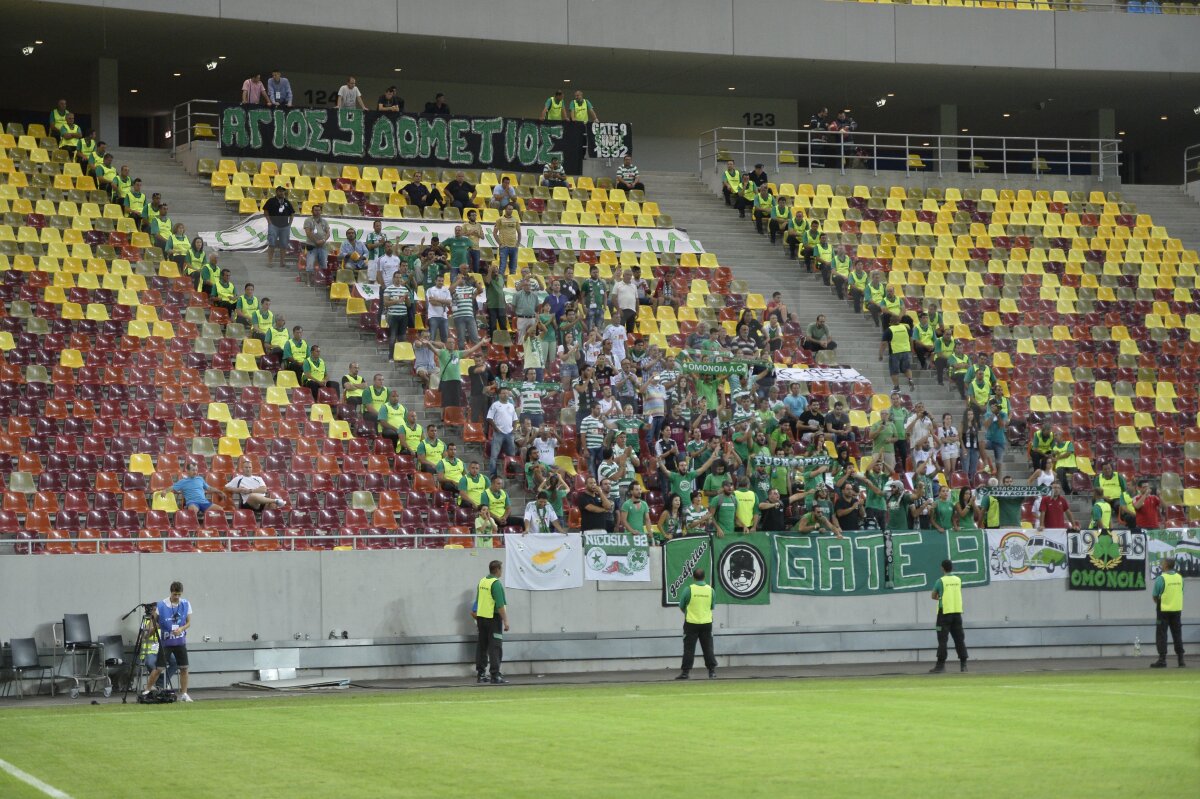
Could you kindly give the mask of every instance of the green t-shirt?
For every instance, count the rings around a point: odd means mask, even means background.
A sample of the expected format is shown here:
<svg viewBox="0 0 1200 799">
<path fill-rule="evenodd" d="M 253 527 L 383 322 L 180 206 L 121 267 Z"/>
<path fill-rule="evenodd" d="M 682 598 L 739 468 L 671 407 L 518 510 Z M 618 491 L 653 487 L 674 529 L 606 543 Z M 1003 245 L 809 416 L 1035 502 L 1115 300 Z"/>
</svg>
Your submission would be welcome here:
<svg viewBox="0 0 1200 799">
<path fill-rule="evenodd" d="M 606 304 L 606 298 L 607 288 L 604 279 L 588 279 L 583 282 L 581 289 L 581 293 L 585 299 L 585 306 L 589 308 L 603 308 Z"/>
<path fill-rule="evenodd" d="M 563 504 L 564 500 L 568 495 L 570 491 L 560 488 L 558 489 L 547 491 L 549 503 L 559 518 L 565 520 L 566 517 L 563 514 Z"/>
<path fill-rule="evenodd" d="M 1001 498 L 997 500 L 993 497 L 993 501 L 999 501 L 999 525 L 1002 527 L 1019 527 L 1021 524 L 1021 515 L 1024 499 L 1011 499 Z"/>
<path fill-rule="evenodd" d="M 461 381 L 461 371 L 460 367 L 461 351 L 446 349 L 437 350 L 438 354 L 438 361 L 441 381 Z"/>
<path fill-rule="evenodd" d="M 468 254 L 472 246 L 471 240 L 465 236 L 457 236 L 446 239 L 442 244 L 448 249 L 450 256 L 450 264 L 453 266 L 462 266 L 468 263 Z"/>
<path fill-rule="evenodd" d="M 680 495 L 684 508 L 688 507 L 691 502 L 692 493 L 697 489 L 698 472 L 694 471 L 691 471 L 681 474 L 677 472 L 668 474 L 670 493 Z"/>
<path fill-rule="evenodd" d="M 504 280 L 500 277 L 496 277 L 495 279 L 485 282 L 485 293 L 486 307 L 490 309 L 498 309 L 503 308 L 505 304 L 504 287 Z"/>
<path fill-rule="evenodd" d="M 732 495 L 721 494 L 711 500 L 710 509 L 715 509 L 715 522 L 724 533 L 733 533 L 735 529 L 735 522 L 737 506 L 737 499 Z"/>
<path fill-rule="evenodd" d="M 909 510 L 913 503 L 911 494 L 905 491 L 898 496 L 894 496 L 886 501 L 888 513 L 888 529 L 892 531 L 913 529 L 912 521 L 910 517 Z"/>
<path fill-rule="evenodd" d="M 951 529 L 953 522 L 954 502 L 947 500 L 946 501 L 938 500 L 935 505 L 934 516 L 935 520 L 940 527 L 947 530 Z"/>
<path fill-rule="evenodd" d="M 767 500 L 767 496 L 772 486 L 772 481 L 770 472 L 766 471 L 760 472 L 756 471 L 750 475 L 751 487 L 757 497 L 758 502 L 763 502 Z"/>
<path fill-rule="evenodd" d="M 722 486 L 729 481 L 730 477 L 728 473 L 721 474 L 709 473 L 706 477 L 703 486 L 703 492 L 715 494 L 720 491 Z"/>
<path fill-rule="evenodd" d="M 880 510 L 887 510 L 887 505 L 886 496 L 883 494 L 884 488 L 890 477 L 886 474 L 882 474 L 874 472 L 868 472 L 863 478 L 876 487 L 881 493 L 878 495 L 872 491 L 868 490 L 866 494 L 865 507 L 869 509 Z"/>
<path fill-rule="evenodd" d="M 628 530 L 632 532 L 645 533 L 645 520 L 649 509 L 647 503 L 643 500 L 635 501 L 627 499 L 621 506 L 620 510 L 626 514 L 626 525 Z"/>
</svg>

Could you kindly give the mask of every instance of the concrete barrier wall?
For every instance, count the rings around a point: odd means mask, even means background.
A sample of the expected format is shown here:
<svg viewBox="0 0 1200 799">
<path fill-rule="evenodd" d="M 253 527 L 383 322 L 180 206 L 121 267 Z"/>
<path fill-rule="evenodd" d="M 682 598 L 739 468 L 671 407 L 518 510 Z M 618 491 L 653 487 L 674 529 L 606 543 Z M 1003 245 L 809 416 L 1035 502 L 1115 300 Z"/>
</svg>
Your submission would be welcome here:
<svg viewBox="0 0 1200 799">
<path fill-rule="evenodd" d="M 131 642 L 136 633 L 137 614 L 122 624 L 119 617 L 139 602 L 164 598 L 171 580 L 181 580 L 195 609 L 189 644 L 196 652 L 195 671 L 210 673 L 197 684 L 220 684 L 250 678 L 256 668 L 291 664 L 304 669 L 335 669 L 360 676 L 417 676 L 467 674 L 474 626 L 468 615 L 474 587 L 492 557 L 503 559 L 503 550 L 412 551 L 40 556 L 0 556 L 0 640 L 34 635 L 47 652 L 53 641 L 51 625 L 65 613 L 88 612 L 94 636 L 120 632 Z M 582 589 L 546 592 L 509 591 L 511 629 L 507 660 L 532 673 L 604 668 L 665 666 L 677 657 L 680 613 L 660 605 L 659 550 L 653 550 L 651 584 L 586 583 Z M 718 606 L 714 618 L 726 663 L 796 663 L 911 659 L 932 649 L 935 606 L 924 591 L 883 596 L 838 598 L 773 595 L 769 606 Z M 995 584 L 966 591 L 966 613 L 974 643 L 998 656 L 1128 654 L 1137 636 L 1148 654 L 1153 643 L 1153 609 L 1149 592 L 1109 593 L 1069 591 L 1065 579 L 1036 582 Z M 1200 591 L 1190 591 L 1184 618 L 1200 616 Z M 327 642 L 328 633 L 346 630 L 350 641 Z M 1188 639 L 1200 639 L 1200 625 L 1188 625 Z"/>
</svg>

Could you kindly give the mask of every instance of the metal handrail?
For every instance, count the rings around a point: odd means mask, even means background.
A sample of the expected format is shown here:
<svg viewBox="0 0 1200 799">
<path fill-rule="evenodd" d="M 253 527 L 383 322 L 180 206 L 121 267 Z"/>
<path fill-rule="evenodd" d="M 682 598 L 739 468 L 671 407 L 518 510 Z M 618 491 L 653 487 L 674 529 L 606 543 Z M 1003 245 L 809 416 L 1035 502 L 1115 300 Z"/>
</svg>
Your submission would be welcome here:
<svg viewBox="0 0 1200 799">
<path fill-rule="evenodd" d="M 924 2 L 916 3 L 911 0 L 892 0 L 893 5 L 920 5 L 930 7 L 980 8 L 995 10 L 1048 11 L 1063 12 L 1098 12 L 1158 15 L 1163 13 L 1162 3 L 1156 0 L 1152 3 L 1139 3 L 1131 9 L 1125 0 L 1110 0 L 1106 2 L 1075 0 L 957 0 L 952 4 L 946 0 L 928 0 Z M 834 2 L 873 3 L 877 0 L 828 0 Z"/>
<path fill-rule="evenodd" d="M 405 541 L 419 547 L 422 542 L 435 539 L 444 542 L 449 539 L 460 541 L 471 538 L 472 543 L 481 538 L 503 539 L 503 531 L 492 536 L 478 535 L 470 528 L 465 532 L 431 528 L 421 532 L 343 532 L 340 528 L 323 533 L 301 534 L 279 533 L 275 535 L 252 534 L 240 535 L 139 538 L 99 535 L 95 537 L 25 538 L 9 538 L 2 541 L 12 550 L 6 553 L 18 555 L 42 554 L 39 550 L 51 545 L 69 544 L 77 550 L 83 549 L 82 554 L 88 554 L 87 550 L 100 551 L 101 547 L 116 544 L 137 551 L 144 547 L 152 548 L 151 554 L 174 551 L 173 547 L 195 548 L 199 544 L 220 543 L 225 545 L 225 551 L 232 551 L 235 543 L 251 548 L 260 543 L 274 543 L 282 550 L 293 549 L 295 544 L 330 546 L 349 546 L 357 549 L 358 545 L 381 541 Z M 581 531 L 567 530 L 576 533 Z"/>
<path fill-rule="evenodd" d="M 205 125 L 212 134 L 214 141 L 219 141 L 221 113 L 221 102 L 216 100 L 192 99 L 175 106 L 172 113 L 171 142 L 172 157 L 174 156 L 178 145 L 190 143 L 198 138 L 208 138 L 208 136 L 197 136 L 196 131 L 198 126 Z"/>
<path fill-rule="evenodd" d="M 1189 146 L 1185 148 L 1183 158 L 1184 166 L 1182 188 L 1186 191 L 1189 182 L 1200 181 L 1200 142 Z"/>
<path fill-rule="evenodd" d="M 921 172 L 942 175 L 949 173 L 996 174 L 1006 179 L 1012 174 L 1029 174 L 1036 180 L 1049 173 L 1064 175 L 1068 179 L 1088 175 L 1100 181 L 1117 178 L 1122 160 L 1119 139 L 1090 139 L 1047 137 L 1018 137 L 867 132 L 857 131 L 843 138 L 836 132 L 806 129 L 736 128 L 727 127 L 708 130 L 699 135 L 698 157 L 701 176 L 709 169 L 720 171 L 725 160 L 732 159 L 741 170 L 761 161 L 778 172 L 781 167 L 798 168 L 812 174 L 816 168 L 834 169 L 845 175 L 848 169 L 867 169 L 877 176 L 881 171 L 910 173 Z"/>
</svg>

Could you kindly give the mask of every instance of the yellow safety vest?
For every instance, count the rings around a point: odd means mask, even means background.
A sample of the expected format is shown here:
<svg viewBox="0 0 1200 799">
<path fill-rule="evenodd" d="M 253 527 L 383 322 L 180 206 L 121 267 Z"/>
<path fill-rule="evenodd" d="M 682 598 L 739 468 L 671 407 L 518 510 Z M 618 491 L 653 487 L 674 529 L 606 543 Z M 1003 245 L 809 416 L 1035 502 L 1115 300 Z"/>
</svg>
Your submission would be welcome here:
<svg viewBox="0 0 1200 799">
<path fill-rule="evenodd" d="M 320 383 L 325 383 L 326 368 L 326 364 L 322 358 L 314 362 L 311 358 L 306 358 L 304 362 L 307 367 L 310 379 Z"/>
<path fill-rule="evenodd" d="M 985 528 L 995 528 L 999 527 L 1000 502 L 994 496 L 988 496 L 988 506 L 986 510 L 985 523 Z"/>
<path fill-rule="evenodd" d="M 940 343 L 942 357 L 947 358 L 947 359 L 955 354 L 957 343 L 955 339 L 951 339 L 948 344 L 945 338 L 939 340 L 939 345 Z"/>
<path fill-rule="evenodd" d="M 480 503 L 483 492 L 488 486 L 488 479 L 482 475 L 478 475 L 473 478 L 468 474 L 462 477 L 461 480 L 465 481 L 466 488 L 460 493 L 459 504 L 462 504 L 462 495 L 464 495 L 472 502 L 478 505 Z"/>
<path fill-rule="evenodd" d="M 1053 431 L 1043 437 L 1041 430 L 1034 432 L 1032 447 L 1035 452 L 1046 454 L 1050 453 L 1054 448 L 1054 435 Z"/>
<path fill-rule="evenodd" d="M 361 397 L 364 391 L 365 379 L 361 375 L 353 376 L 348 374 L 343 377 L 343 382 L 347 385 L 344 393 L 344 397 L 349 398 L 354 398 Z"/>
<path fill-rule="evenodd" d="M 690 586 L 690 598 L 685 613 L 686 622 L 692 624 L 711 624 L 713 619 L 712 609 L 713 605 L 713 589 L 709 584 L 696 583 Z"/>
<path fill-rule="evenodd" d="M 1101 474 L 1096 477 L 1097 483 L 1101 489 L 1105 499 L 1110 500 L 1119 499 L 1122 495 L 1120 475 L 1115 472 L 1111 477 L 1106 478 Z"/>
<path fill-rule="evenodd" d="M 274 316 L 273 312 L 269 311 L 264 312 L 260 309 L 256 309 L 250 315 L 251 322 L 260 334 L 268 335 L 274 326 Z"/>
<path fill-rule="evenodd" d="M 724 182 L 734 194 L 740 192 L 741 181 L 740 180 L 740 173 L 736 170 L 731 172 L 727 170 L 724 174 Z"/>
<path fill-rule="evenodd" d="M 60 134 L 59 139 L 60 147 L 69 148 L 78 146 L 81 134 L 81 129 L 78 125 L 68 126 L 65 123 L 58 128 Z"/>
<path fill-rule="evenodd" d="M 147 198 L 144 192 L 138 193 L 130 191 L 127 195 L 129 211 L 143 217 L 145 214 L 145 208 L 147 204 Z"/>
<path fill-rule="evenodd" d="M 985 382 L 982 386 L 973 381 L 968 386 L 971 392 L 974 403 L 980 406 L 986 406 L 991 393 L 991 386 Z"/>
<path fill-rule="evenodd" d="M 456 459 L 452 461 L 448 458 L 443 458 L 440 462 L 444 478 L 456 484 L 461 480 L 465 472 L 465 463 L 460 459 Z"/>
<path fill-rule="evenodd" d="M 251 317 L 257 312 L 260 305 L 260 301 L 258 297 L 250 297 L 243 295 L 239 300 L 239 309 L 249 317 Z"/>
<path fill-rule="evenodd" d="M 916 334 L 916 340 L 932 348 L 935 338 L 935 330 L 933 326 L 929 325 L 925 328 L 918 324 L 913 326 Z"/>
<path fill-rule="evenodd" d="M 490 488 L 483 491 L 483 497 L 487 499 L 487 503 L 492 516 L 498 519 L 505 518 L 501 515 L 508 504 L 508 496 L 506 491 L 494 492 L 493 493 Z"/>
<path fill-rule="evenodd" d="M 881 305 L 886 294 L 886 286 L 880 284 L 877 286 L 869 283 L 866 287 L 866 297 L 869 302 Z"/>
<path fill-rule="evenodd" d="M 117 175 L 117 170 L 111 167 L 106 165 L 102 162 L 95 168 L 99 174 L 97 176 L 101 181 L 112 182 Z"/>
<path fill-rule="evenodd" d="M 587 100 L 577 101 L 573 99 L 571 102 L 571 114 L 574 121 L 581 122 L 587 122 L 589 119 L 589 110 L 590 106 Z"/>
<path fill-rule="evenodd" d="M 366 387 L 364 403 L 373 407 L 377 411 L 379 407 L 385 404 L 390 392 L 386 387 L 379 390 L 377 394 L 374 385 Z"/>
<path fill-rule="evenodd" d="M 203 250 L 197 251 L 190 248 L 186 254 L 187 261 L 185 267 L 186 271 L 190 274 L 199 273 L 208 262 L 207 255 Z"/>
<path fill-rule="evenodd" d="M 169 241 L 169 249 L 173 255 L 178 255 L 185 256 L 191 251 L 191 244 L 186 235 L 182 236 L 178 236 L 171 234 Z"/>
<path fill-rule="evenodd" d="M 850 276 L 850 280 L 854 288 L 858 289 L 860 292 L 864 292 L 868 284 L 868 274 L 865 272 L 851 272 Z"/>
<path fill-rule="evenodd" d="M 84 138 L 80 140 L 79 149 L 79 153 L 89 160 L 95 151 L 96 141 L 93 137 L 91 140 Z"/>
<path fill-rule="evenodd" d="M 1055 468 L 1077 468 L 1076 458 L 1070 442 L 1063 442 L 1055 445 L 1053 450 L 1055 457 Z"/>
<path fill-rule="evenodd" d="M 736 504 L 735 515 L 738 524 L 744 526 L 749 526 L 753 520 L 754 514 L 757 507 L 758 501 L 757 495 L 752 491 L 735 490 L 734 495 Z"/>
<path fill-rule="evenodd" d="M 488 619 L 494 618 L 496 609 L 494 600 L 492 594 L 492 585 L 497 582 L 497 578 L 489 576 L 479 580 L 477 591 L 476 612 L 476 617 Z"/>
<path fill-rule="evenodd" d="M 234 302 L 236 293 L 236 288 L 234 284 L 230 282 L 223 283 L 218 280 L 214 284 L 215 296 L 219 301 L 230 303 Z"/>
<path fill-rule="evenodd" d="M 815 246 L 814 250 L 817 260 L 823 263 L 829 263 L 832 259 L 832 246 L 827 244 L 825 245 L 820 245 L 819 243 Z"/>
<path fill-rule="evenodd" d="M 954 575 L 942 575 L 941 580 L 940 603 L 940 612 L 944 614 L 955 613 L 962 614 L 963 608 L 961 586 L 961 579 Z"/>
<path fill-rule="evenodd" d="M 1159 598 L 1159 607 L 1162 612 L 1181 612 L 1183 608 L 1183 576 L 1176 572 L 1163 572 L 1162 576 L 1164 583 L 1163 591 Z"/>
<path fill-rule="evenodd" d="M 889 325 L 892 336 L 890 344 L 892 354 L 899 354 L 911 352 L 911 342 L 907 326 L 900 324 Z"/>
<path fill-rule="evenodd" d="M 903 302 L 901 298 L 894 296 L 889 298 L 885 293 L 884 297 L 881 302 L 881 306 L 890 314 L 896 317 L 903 316 Z"/>
<path fill-rule="evenodd" d="M 436 467 L 443 459 L 443 454 L 445 450 L 445 442 L 439 439 L 435 439 L 432 443 L 428 438 L 422 440 L 425 450 L 425 458 L 432 466 Z"/>
<path fill-rule="evenodd" d="M 51 112 L 50 119 L 52 128 L 56 130 L 66 124 L 66 119 L 68 111 L 60 112 L 56 106 Z"/>
<path fill-rule="evenodd" d="M 132 184 L 132 179 L 128 177 L 122 177 L 118 175 L 111 179 L 111 181 L 116 190 L 118 198 L 123 200 L 130 193 Z"/>
<path fill-rule="evenodd" d="M 267 331 L 268 343 L 272 346 L 282 349 L 289 339 L 289 335 L 287 329 L 279 329 L 272 327 Z"/>
<path fill-rule="evenodd" d="M 834 256 L 833 261 L 834 273 L 846 279 L 850 274 L 852 259 L 848 256 Z"/>
<path fill-rule="evenodd" d="M 150 221 L 157 221 L 158 225 L 155 235 L 165 241 L 169 241 L 172 235 L 173 224 L 169 216 L 163 216 L 160 212 L 154 211 Z"/>
<path fill-rule="evenodd" d="M 772 208 L 774 203 L 773 199 L 769 194 L 765 196 L 759 193 L 756 193 L 753 199 L 753 204 L 755 209 L 766 214 Z"/>
<path fill-rule="evenodd" d="M 563 120 L 564 101 L 555 102 L 552 96 L 548 101 L 546 120 Z"/>
<path fill-rule="evenodd" d="M 388 403 L 384 403 L 383 408 L 386 412 L 386 420 L 388 425 L 400 431 L 405 430 L 405 422 L 406 410 L 404 405 L 399 403 L 395 405 Z"/>
<path fill-rule="evenodd" d="M 408 427 L 405 422 L 401 422 L 399 429 L 402 435 L 405 448 L 414 453 L 423 436 L 423 426 L 419 424 L 412 428 Z M 397 450 L 399 451 L 400 447 L 398 442 Z"/>
<path fill-rule="evenodd" d="M 1111 522 L 1112 508 L 1108 503 L 1102 500 L 1094 501 L 1093 509 L 1100 508 L 1100 526 L 1104 529 L 1111 529 Z"/>
<path fill-rule="evenodd" d="M 785 220 L 789 219 L 789 209 L 786 204 L 777 200 L 772 210 L 772 218 L 778 220 Z"/>
</svg>

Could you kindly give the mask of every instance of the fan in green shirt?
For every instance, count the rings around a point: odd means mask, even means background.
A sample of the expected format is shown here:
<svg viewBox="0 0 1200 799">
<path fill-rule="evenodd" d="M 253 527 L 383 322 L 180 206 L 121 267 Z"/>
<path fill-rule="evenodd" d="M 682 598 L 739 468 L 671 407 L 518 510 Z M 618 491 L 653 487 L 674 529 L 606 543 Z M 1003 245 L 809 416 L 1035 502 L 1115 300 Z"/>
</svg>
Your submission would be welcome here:
<svg viewBox="0 0 1200 799">
<path fill-rule="evenodd" d="M 449 252 L 451 269 L 456 275 L 458 270 L 468 265 L 469 253 L 472 246 L 471 239 L 462 234 L 462 225 L 456 225 L 454 236 L 445 240 L 442 244 Z"/>
<path fill-rule="evenodd" d="M 630 486 L 629 497 L 620 507 L 618 521 L 621 528 L 628 532 L 645 534 L 646 530 L 646 518 L 650 507 L 642 498 L 642 488 L 637 484 Z"/>
<path fill-rule="evenodd" d="M 738 503 L 733 494 L 733 483 L 727 480 L 722 486 L 721 492 L 710 501 L 709 509 L 713 514 L 717 533 L 717 537 L 722 537 L 726 534 L 733 535 L 736 529 L 736 514 Z"/>
<path fill-rule="evenodd" d="M 715 471 L 708 474 L 705 478 L 703 486 L 703 492 L 710 497 L 718 495 L 725 485 L 733 485 L 730 481 L 730 476 L 725 470 L 725 464 L 722 462 L 716 464 Z"/>
<path fill-rule="evenodd" d="M 678 472 L 668 472 L 662 461 L 659 462 L 659 469 L 668 480 L 670 494 L 675 494 L 681 497 L 685 509 L 691 504 L 692 494 L 699 488 L 698 483 L 700 476 L 706 472 L 716 460 L 719 454 L 717 449 L 714 447 L 708 450 L 708 456 L 704 463 L 692 470 L 687 469 L 687 460 L 681 457 L 677 459 Z M 700 449 L 699 452 L 703 453 L 706 449 Z"/>
</svg>

